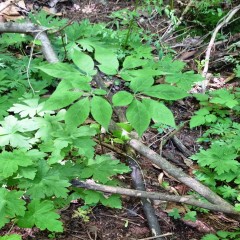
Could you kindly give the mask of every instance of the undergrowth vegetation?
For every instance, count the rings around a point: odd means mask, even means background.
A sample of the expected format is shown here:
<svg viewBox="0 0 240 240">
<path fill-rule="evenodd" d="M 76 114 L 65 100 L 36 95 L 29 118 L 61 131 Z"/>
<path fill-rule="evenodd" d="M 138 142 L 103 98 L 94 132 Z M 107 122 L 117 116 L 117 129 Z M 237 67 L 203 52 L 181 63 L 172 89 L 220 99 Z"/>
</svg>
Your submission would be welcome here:
<svg viewBox="0 0 240 240">
<path fill-rule="evenodd" d="M 130 171 L 129 167 L 108 155 L 96 153 L 96 140 L 104 128 L 115 142 L 123 144 L 130 138 L 130 131 L 135 130 L 141 137 L 153 124 L 176 128 L 175 118 L 169 107 L 175 100 L 186 98 L 196 98 L 199 102 L 200 108 L 194 114 L 190 122 L 190 128 L 203 126 L 206 130 L 199 140 L 205 147 L 191 157 L 200 167 L 195 173 L 196 177 L 225 199 L 236 206 L 236 210 L 240 211 L 240 197 L 239 192 L 240 180 L 239 173 L 240 127 L 239 120 L 240 88 L 222 89 L 201 94 L 190 94 L 193 85 L 202 81 L 203 77 L 193 71 L 186 70 L 185 63 L 173 59 L 170 53 L 159 58 L 159 53 L 152 49 L 151 35 L 147 35 L 138 27 L 120 21 L 121 13 L 112 14 L 113 20 L 108 24 L 92 24 L 87 20 L 66 26 L 67 20 L 48 16 L 43 12 L 29 16 L 32 22 L 49 28 L 49 36 L 60 62 L 51 64 L 44 60 L 40 51 L 40 42 L 25 34 L 7 33 L 0 37 L 0 146 L 1 150 L 0 157 L 0 210 L 0 228 L 11 222 L 22 228 L 30 228 L 35 227 L 52 232 L 63 232 L 63 227 L 58 211 L 71 203 L 75 199 L 82 199 L 85 205 L 90 207 L 100 203 L 107 207 L 121 208 L 120 196 L 116 194 L 108 196 L 96 191 L 71 187 L 70 180 L 77 178 L 81 180 L 91 179 L 96 182 L 113 186 L 122 185 L 116 176 Z M 125 107 L 127 123 L 118 123 L 119 130 L 110 134 L 113 112 L 116 107 Z M 110 92 L 98 86 L 98 78 L 113 88 L 120 85 L 122 90 Z M 1 239 L 20 239 L 20 236 L 13 235 L 0 238 Z M 149 12 L 154 1 L 146 1 Z M 203 0 L 195 6 L 204 8 Z M 128 28 L 121 30 L 120 24 L 126 24 Z M 240 75 L 239 66 L 236 66 L 236 74 Z M 159 13 L 161 5 L 158 1 L 158 9 Z M 114 26 L 117 30 L 112 30 L 109 26 Z M 112 93 L 112 101 L 107 100 Z M 158 80 L 164 77 L 164 82 Z M 214 4 L 221 4 L 216 0 Z M 133 28 L 129 34 L 129 27 Z"/>
</svg>

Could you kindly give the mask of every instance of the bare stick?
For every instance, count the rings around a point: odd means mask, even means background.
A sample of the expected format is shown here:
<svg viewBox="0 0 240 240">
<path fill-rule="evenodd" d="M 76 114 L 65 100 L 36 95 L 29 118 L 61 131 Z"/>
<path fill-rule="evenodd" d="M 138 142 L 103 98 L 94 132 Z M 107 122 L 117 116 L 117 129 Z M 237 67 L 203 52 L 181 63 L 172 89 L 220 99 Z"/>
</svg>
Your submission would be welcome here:
<svg viewBox="0 0 240 240">
<path fill-rule="evenodd" d="M 208 46 L 206 51 L 205 60 L 204 68 L 202 74 L 202 75 L 205 79 L 208 72 L 209 64 L 209 62 L 211 53 L 212 47 L 213 49 L 215 39 L 218 32 L 223 26 L 228 24 L 228 23 L 235 14 L 239 11 L 240 7 L 240 5 L 239 5 L 234 8 L 225 16 L 224 17 L 216 27 L 215 30 L 214 30 Z M 207 78 L 206 80 L 202 82 L 202 88 L 204 92 L 206 88 L 208 83 L 208 82 Z"/>
<path fill-rule="evenodd" d="M 125 188 L 109 186 L 107 185 L 97 184 L 93 181 L 88 179 L 85 183 L 84 181 L 72 180 L 71 183 L 74 187 L 79 187 L 93 190 L 105 192 L 118 194 L 142 198 L 148 198 L 156 200 L 160 200 L 174 202 L 182 203 L 191 205 L 207 209 L 214 211 L 224 212 L 229 214 L 233 214 L 239 217 L 240 217 L 240 213 L 228 208 L 229 207 L 224 207 L 221 205 L 213 204 L 206 202 L 201 201 L 191 196 L 185 196 L 171 195 L 162 193 L 154 192 L 150 192 Z"/>
</svg>

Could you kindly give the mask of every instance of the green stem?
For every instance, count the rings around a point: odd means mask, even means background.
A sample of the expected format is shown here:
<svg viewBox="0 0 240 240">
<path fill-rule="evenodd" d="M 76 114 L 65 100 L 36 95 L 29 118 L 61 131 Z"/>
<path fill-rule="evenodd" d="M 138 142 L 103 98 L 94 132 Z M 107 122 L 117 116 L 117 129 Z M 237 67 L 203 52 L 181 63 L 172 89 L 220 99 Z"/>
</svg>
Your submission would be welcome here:
<svg viewBox="0 0 240 240">
<path fill-rule="evenodd" d="M 133 26 L 133 24 L 135 19 L 134 15 L 130 21 L 128 30 L 124 45 L 124 47 L 125 49 L 129 40 L 129 38 L 131 34 Z M 139 0 L 136 0 L 135 2 L 134 11 L 136 14 L 137 9 L 139 5 Z"/>
</svg>

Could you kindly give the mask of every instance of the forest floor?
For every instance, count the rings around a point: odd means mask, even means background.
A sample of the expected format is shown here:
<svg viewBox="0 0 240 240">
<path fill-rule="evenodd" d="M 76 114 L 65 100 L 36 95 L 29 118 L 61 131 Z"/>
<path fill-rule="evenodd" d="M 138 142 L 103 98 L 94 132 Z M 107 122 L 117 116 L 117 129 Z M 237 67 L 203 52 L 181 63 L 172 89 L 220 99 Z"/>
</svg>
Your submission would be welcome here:
<svg viewBox="0 0 240 240">
<path fill-rule="evenodd" d="M 91 240 L 125 240 L 150 239 L 151 233 L 149 229 L 142 209 L 140 200 L 128 197 L 123 197 L 123 208 L 119 210 L 100 206 L 94 207 L 89 214 L 89 221 L 85 221 L 78 217 L 72 217 L 77 208 L 83 205 L 82 201 L 72 203 L 69 207 L 61 212 L 62 219 L 64 223 L 64 234 L 49 235 L 49 231 L 41 232 L 35 229 L 27 230 L 18 230 L 29 239 L 40 239 Z M 175 220 L 167 215 L 174 207 L 185 212 L 185 206 L 180 204 L 156 201 L 153 202 L 164 239 L 169 240 L 189 239 L 187 240 L 200 240 L 202 236 L 217 229 L 231 230 L 233 226 L 233 222 L 221 214 L 215 214 L 211 213 L 198 215 L 198 220 L 195 222 L 180 220 Z M 92 22 L 108 22 L 111 12 L 126 8 L 133 8 L 133 3 L 130 1 L 109 1 L 105 4 L 102 4 L 106 1 L 98 1 L 81 0 L 77 1 L 62 1 L 57 4 L 57 11 L 64 17 L 74 21 L 80 21 L 87 18 Z M 152 128 L 151 131 L 146 132 L 143 137 L 144 144 L 151 145 L 152 149 L 161 154 L 189 174 L 193 176 L 192 171 L 198 167 L 180 151 L 170 139 L 163 147 L 160 142 L 165 139 L 164 133 L 160 135 Z M 161 191 L 160 183 L 163 179 L 169 182 L 168 193 L 176 193 L 183 194 L 190 190 L 185 186 L 150 163 L 144 158 L 139 156 L 138 160 L 144 175 L 147 191 Z M 198 103 L 192 99 L 186 99 L 183 101 L 176 101 L 170 106 L 176 119 L 176 124 L 188 121 L 198 107 Z M 190 130 L 188 126 L 185 126 L 175 134 L 190 152 L 194 153 L 199 149 L 199 145 L 196 140 L 201 136 L 202 132 L 201 128 Z M 149 30 L 157 31 L 160 19 L 155 19 L 148 23 L 141 25 Z M 36 9 L 44 7 L 44 1 L 29 1 L 24 1 L 28 4 L 34 4 Z M 131 188 L 131 179 L 130 175 L 126 175 L 121 179 L 127 187 Z M 191 65 L 191 61 L 188 62 L 189 69 L 195 70 L 195 66 Z M 104 148 L 105 153 L 110 151 Z M 223 75 L 228 75 L 226 70 Z"/>
</svg>

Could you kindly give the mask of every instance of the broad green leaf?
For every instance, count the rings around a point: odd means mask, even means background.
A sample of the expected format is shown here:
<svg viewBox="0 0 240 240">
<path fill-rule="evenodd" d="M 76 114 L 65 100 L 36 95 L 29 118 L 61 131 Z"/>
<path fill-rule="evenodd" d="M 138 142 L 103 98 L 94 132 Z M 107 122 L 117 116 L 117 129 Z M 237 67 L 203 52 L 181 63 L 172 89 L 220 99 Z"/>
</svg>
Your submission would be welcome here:
<svg viewBox="0 0 240 240">
<path fill-rule="evenodd" d="M 103 98 L 98 96 L 94 96 L 91 101 L 91 113 L 94 119 L 100 124 L 107 130 L 110 123 L 111 118 L 112 114 L 112 108 L 108 101 Z"/>
<path fill-rule="evenodd" d="M 148 60 L 144 59 L 137 58 L 134 56 L 127 56 L 124 61 L 123 64 L 123 68 L 127 69 L 131 69 L 142 66 L 146 65 L 148 62 Z"/>
<path fill-rule="evenodd" d="M 83 73 L 87 75 L 91 75 L 95 74 L 94 67 L 94 62 L 92 58 L 88 55 L 80 51 L 81 50 L 73 49 L 75 50 L 71 53 L 71 57 L 74 63 Z"/>
<path fill-rule="evenodd" d="M 107 75 L 116 75 L 117 73 L 117 69 L 113 68 L 112 66 L 102 65 L 97 65 L 97 66 L 101 72 L 105 73 Z"/>
<path fill-rule="evenodd" d="M 93 92 L 93 94 L 98 95 L 106 95 L 107 93 L 107 91 L 102 89 L 94 89 Z"/>
<path fill-rule="evenodd" d="M 175 120 L 172 111 L 168 108 L 162 103 L 151 99 L 143 99 L 142 103 L 144 104 L 149 111 L 154 122 L 165 124 L 172 127 L 176 127 L 175 122 Z"/>
<path fill-rule="evenodd" d="M 69 64 L 65 63 L 57 62 L 59 63 L 50 63 L 39 67 L 35 67 L 37 68 L 44 72 L 53 77 L 62 79 L 63 78 L 67 78 L 71 77 L 72 78 L 76 78 L 80 76 L 81 74 L 80 72 Z"/>
<path fill-rule="evenodd" d="M 22 238 L 20 235 L 16 234 L 12 234 L 10 235 L 6 235 L 2 237 L 0 237 L 0 240 L 21 240 Z"/>
<path fill-rule="evenodd" d="M 95 59 L 102 65 L 98 65 L 99 69 L 106 74 L 111 75 L 112 75 L 116 74 L 118 70 L 119 64 L 117 57 L 117 54 L 110 48 L 108 49 L 107 47 L 105 48 L 95 45 Z"/>
<path fill-rule="evenodd" d="M 127 119 L 140 136 L 142 136 L 143 133 L 148 127 L 149 126 L 151 117 L 150 116 L 147 108 L 146 108 L 144 104 L 137 100 L 133 100 L 131 104 L 129 106 L 126 112 L 126 115 Z"/>
<path fill-rule="evenodd" d="M 72 105 L 67 111 L 65 117 L 65 121 L 68 126 L 72 128 L 76 127 L 82 124 L 86 120 L 89 115 L 90 111 L 90 103 L 88 98 L 84 98 L 80 100 Z"/>
<path fill-rule="evenodd" d="M 124 91 L 121 91 L 117 92 L 117 93 L 113 95 L 112 100 L 114 106 L 125 106 L 129 105 L 132 101 L 133 99 L 133 95 L 128 92 Z"/>
<path fill-rule="evenodd" d="M 132 79 L 129 86 L 135 93 L 137 92 L 141 92 L 150 87 L 154 84 L 154 79 L 150 77 L 146 77 L 148 78 L 136 78 Z"/>
<path fill-rule="evenodd" d="M 24 153 L 23 151 L 19 150 L 14 150 L 13 152 L 9 152 L 3 151 L 0 155 L 0 178 L 7 178 L 11 176 L 15 173 L 17 172 L 19 167 L 26 167 L 32 165 L 33 162 L 31 158 Z"/>
<path fill-rule="evenodd" d="M 69 105 L 79 98 L 83 95 L 83 92 L 64 91 L 61 92 L 56 90 L 45 103 L 44 109 L 49 110 L 55 110 L 63 108 Z"/>
<path fill-rule="evenodd" d="M 13 218 L 16 216 L 23 216 L 25 212 L 25 201 L 21 199 L 24 193 L 23 191 L 19 191 L 13 190 L 10 191 L 4 188 L 0 188 L 0 228 L 2 228 L 6 223 L 10 222 L 11 218 Z"/>
<path fill-rule="evenodd" d="M 35 226 L 42 230 L 48 229 L 50 231 L 57 232 L 61 232 L 63 231 L 62 222 L 57 219 L 60 219 L 60 215 L 55 212 L 55 210 L 53 202 L 48 200 L 41 201 L 37 199 L 33 199 L 28 205 L 28 209 L 25 214 L 24 217 L 20 218 L 17 223 L 19 227 L 27 228 L 31 228 Z"/>
<path fill-rule="evenodd" d="M 182 88 L 177 88 L 177 87 L 165 84 L 158 84 L 160 85 L 156 85 L 144 90 L 143 93 L 149 96 L 154 97 L 161 99 L 170 100 L 176 100 L 181 99 L 185 97 L 189 96 L 189 94 L 181 89 Z"/>
</svg>

